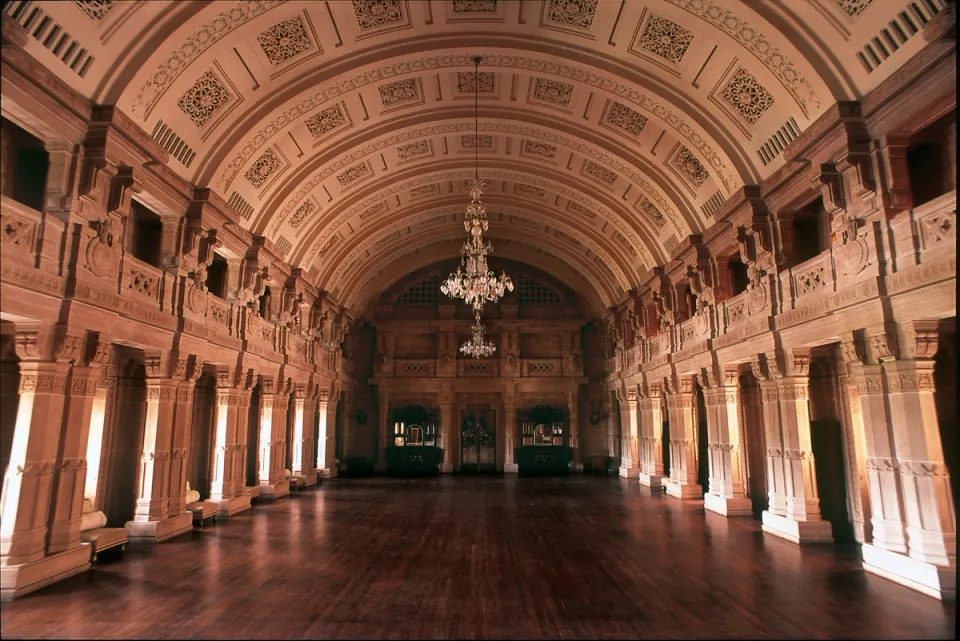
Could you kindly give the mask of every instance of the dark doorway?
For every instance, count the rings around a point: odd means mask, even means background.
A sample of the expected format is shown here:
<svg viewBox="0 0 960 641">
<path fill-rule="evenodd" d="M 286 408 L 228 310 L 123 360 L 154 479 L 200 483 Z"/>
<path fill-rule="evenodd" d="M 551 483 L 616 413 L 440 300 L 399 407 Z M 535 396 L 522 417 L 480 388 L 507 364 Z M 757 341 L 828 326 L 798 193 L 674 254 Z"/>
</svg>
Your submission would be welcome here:
<svg viewBox="0 0 960 641">
<path fill-rule="evenodd" d="M 701 486 L 703 494 L 709 493 L 710 463 L 707 416 L 704 394 L 700 384 L 695 384 L 696 398 L 697 442 L 697 474 L 698 482 Z"/>
<path fill-rule="evenodd" d="M 496 432 L 495 411 L 488 408 L 469 408 L 462 411 L 461 418 L 461 446 L 460 473 L 496 472 Z"/>
<path fill-rule="evenodd" d="M 834 420 L 813 420 L 811 424 L 811 445 L 814 456 L 816 471 L 816 479 L 822 517 L 831 523 L 833 537 L 836 542 L 854 542 L 853 530 L 847 511 L 847 490 L 844 470 L 843 445 L 843 434 L 841 422 Z"/>
<path fill-rule="evenodd" d="M 743 428 L 744 441 L 742 445 L 745 456 L 747 480 L 746 489 L 752 504 L 753 514 L 759 515 L 768 508 L 769 499 L 767 485 L 766 454 L 765 437 L 763 427 L 761 390 L 756 378 L 751 373 L 744 373 L 739 377 L 740 417 Z"/>
<path fill-rule="evenodd" d="M 667 404 L 666 397 L 663 395 L 661 404 L 662 410 L 662 429 L 661 442 L 663 466 L 663 473 L 665 477 L 671 477 L 671 464 L 670 421 L 669 410 Z"/>
<path fill-rule="evenodd" d="M 142 361 L 135 360 L 125 365 L 123 377 L 117 381 L 118 393 L 118 405 L 112 427 L 108 457 L 104 472 L 107 478 L 105 491 L 104 510 L 110 523 L 119 527 L 133 519 L 136 500 L 145 421 L 146 399 L 146 385 L 145 368 Z"/>
<path fill-rule="evenodd" d="M 951 487 L 956 511 L 960 473 L 957 467 L 957 438 L 956 390 L 955 329 L 956 317 L 941 321 L 938 350 L 935 356 L 934 378 L 935 390 L 935 402 L 944 461 L 951 479 Z"/>
<path fill-rule="evenodd" d="M 188 478 L 192 489 L 198 491 L 203 498 L 209 498 L 215 448 L 215 422 L 218 418 L 216 380 L 213 375 L 206 373 L 198 380 L 194 396 L 193 425 L 192 429 L 188 470 Z"/>
</svg>

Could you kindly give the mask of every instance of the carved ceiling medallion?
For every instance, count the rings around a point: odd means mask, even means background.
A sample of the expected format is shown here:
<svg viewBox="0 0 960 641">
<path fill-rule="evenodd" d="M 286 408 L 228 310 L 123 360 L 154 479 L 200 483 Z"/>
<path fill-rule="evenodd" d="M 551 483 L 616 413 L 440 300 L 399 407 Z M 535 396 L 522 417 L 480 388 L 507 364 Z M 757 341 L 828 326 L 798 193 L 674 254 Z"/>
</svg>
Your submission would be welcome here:
<svg viewBox="0 0 960 641">
<path fill-rule="evenodd" d="M 497 9 L 497 0 L 452 0 L 453 10 L 454 14 L 487 13 L 496 13 Z"/>
<path fill-rule="evenodd" d="M 258 35 L 257 39 L 263 52 L 269 61 L 275 65 L 281 64 L 303 52 L 311 49 L 312 45 L 302 21 L 298 16 L 279 23 Z"/>
<path fill-rule="evenodd" d="M 98 22 L 104 18 L 113 7 L 113 0 L 75 0 L 75 4 L 83 11 L 86 16 L 95 22 Z"/>
<path fill-rule="evenodd" d="M 370 30 L 400 24 L 404 22 L 402 6 L 400 0 L 352 0 L 352 2 L 358 25 L 361 30 Z"/>
<path fill-rule="evenodd" d="M 316 203 L 312 199 L 304 201 L 292 215 L 289 220 L 290 226 L 295 230 L 299 229 L 303 221 L 311 214 L 318 210 Z"/>
<path fill-rule="evenodd" d="M 304 122 L 314 139 L 320 139 L 326 134 L 338 127 L 345 124 L 347 121 L 339 105 L 335 105 L 322 110 L 304 121 Z"/>
<path fill-rule="evenodd" d="M 255 188 L 260 189 L 266 182 L 271 175 L 283 165 L 275 153 L 272 148 L 268 148 L 260 158 L 245 172 L 244 176 Z"/>
<path fill-rule="evenodd" d="M 672 166 L 676 169 L 695 186 L 699 187 L 709 178 L 709 174 L 697 158 L 685 147 L 681 146 L 670 162 Z"/>
<path fill-rule="evenodd" d="M 573 85 L 539 77 L 535 79 L 533 91 L 533 98 L 537 101 L 563 107 L 567 107 L 571 100 L 573 89 Z"/>
<path fill-rule="evenodd" d="M 457 72 L 457 89 L 459 93 L 474 95 L 475 90 L 478 93 L 494 93 L 495 88 L 494 83 L 494 72 L 480 72 L 477 75 L 472 72 Z"/>
<path fill-rule="evenodd" d="M 617 101 L 613 101 L 610 106 L 605 117 L 604 124 L 622 131 L 632 136 L 637 136 L 642 132 L 648 121 L 646 117 L 633 109 L 624 105 Z"/>
<path fill-rule="evenodd" d="M 224 86 L 213 72 L 208 70 L 202 74 L 192 87 L 186 91 L 177 103 L 179 107 L 198 127 L 202 127 L 214 114 L 217 110 L 230 101 L 231 97 Z"/>
<path fill-rule="evenodd" d="M 598 0 L 550 0 L 547 18 L 550 21 L 564 26 L 582 29 L 591 29 L 598 4 Z"/>
<path fill-rule="evenodd" d="M 721 92 L 722 98 L 739 112 L 742 117 L 750 124 L 756 123 L 767 109 L 774 104 L 774 98 L 757 80 L 754 76 L 740 67 Z"/>
<path fill-rule="evenodd" d="M 384 107 L 391 107 L 407 103 L 419 101 L 420 98 L 418 85 L 415 79 L 411 78 L 382 85 L 377 89 Z"/>
<path fill-rule="evenodd" d="M 672 63 L 679 63 L 688 49 L 693 39 L 693 32 L 674 22 L 653 14 L 648 21 L 639 39 L 637 46 L 658 56 Z"/>
</svg>

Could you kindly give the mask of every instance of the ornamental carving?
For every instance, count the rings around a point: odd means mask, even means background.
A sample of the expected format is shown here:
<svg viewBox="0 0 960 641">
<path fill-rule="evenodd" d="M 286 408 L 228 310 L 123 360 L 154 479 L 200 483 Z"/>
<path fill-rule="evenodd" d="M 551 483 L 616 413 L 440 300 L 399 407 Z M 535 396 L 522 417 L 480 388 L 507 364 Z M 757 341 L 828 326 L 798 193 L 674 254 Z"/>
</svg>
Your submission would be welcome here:
<svg viewBox="0 0 960 641">
<path fill-rule="evenodd" d="M 337 180 L 342 187 L 346 187 L 355 182 L 372 175 L 372 171 L 367 163 L 360 163 L 351 167 L 336 176 Z"/>
<path fill-rule="evenodd" d="M 338 232 L 329 238 L 319 250 L 317 253 L 317 257 L 321 259 L 325 257 L 336 246 L 343 240 L 343 236 Z"/>
<path fill-rule="evenodd" d="M 115 232 L 113 219 L 109 216 L 93 224 L 97 227 L 97 235 L 88 242 L 85 254 L 86 262 L 88 269 L 97 276 L 102 277 L 115 275 L 118 261 L 117 251 L 114 247 L 114 236 Z"/>
<path fill-rule="evenodd" d="M 403 23 L 403 12 L 400 0 L 353 0 L 353 6 L 358 26 L 362 30 L 366 31 Z"/>
<path fill-rule="evenodd" d="M 381 85 L 378 89 L 379 96 L 384 107 L 389 107 L 399 105 L 410 102 L 419 101 L 419 89 L 416 80 L 412 78 Z"/>
<path fill-rule="evenodd" d="M 270 176 L 282 166 L 281 161 L 272 148 L 268 148 L 260 158 L 245 172 L 244 176 L 255 188 L 260 189 L 266 182 Z"/>
<path fill-rule="evenodd" d="M 834 0 L 837 4 L 846 14 L 852 18 L 857 18 L 872 4 L 874 0 Z"/>
<path fill-rule="evenodd" d="M 493 137 L 490 135 L 482 134 L 478 135 L 470 134 L 470 135 L 461 135 L 461 147 L 469 149 L 491 149 L 493 146 Z"/>
<path fill-rule="evenodd" d="M 556 157 L 558 147 L 537 141 L 528 140 L 524 140 L 523 149 L 523 154 L 535 156 L 547 159 L 552 159 Z"/>
<path fill-rule="evenodd" d="M 619 177 L 616 173 L 606 168 L 591 161 L 586 161 L 583 167 L 583 173 L 607 185 L 613 186 Z"/>
<path fill-rule="evenodd" d="M 302 203 L 299 208 L 292 214 L 288 222 L 293 229 L 298 229 L 304 220 L 311 214 L 318 210 L 316 203 L 311 198 Z"/>
<path fill-rule="evenodd" d="M 375 216 L 388 210 L 388 205 L 382 201 L 360 213 L 359 217 L 362 222 Z"/>
<path fill-rule="evenodd" d="M 945 478 L 949 477 L 949 473 L 944 463 L 940 462 L 922 461 L 900 460 L 898 466 L 900 473 L 904 475 L 920 477 L 941 477 Z"/>
<path fill-rule="evenodd" d="M 138 92 L 132 107 L 133 113 L 140 113 L 144 118 L 166 90 L 179 76 L 182 71 L 188 67 L 189 63 L 230 32 L 278 4 L 280 0 L 247 0 L 233 4 L 231 8 L 216 15 L 187 38 L 179 48 L 172 52 L 141 87 Z"/>
<path fill-rule="evenodd" d="M 567 107 L 572 97 L 573 85 L 553 80 L 537 77 L 534 83 L 533 98 L 538 101 L 562 107 Z"/>
<path fill-rule="evenodd" d="M 495 73 L 486 71 L 476 73 L 472 72 L 457 72 L 457 89 L 459 93 L 472 95 L 476 92 L 482 94 L 490 94 L 495 92 Z"/>
<path fill-rule="evenodd" d="M 682 8 L 721 29 L 746 47 L 772 72 L 776 75 L 795 98 L 806 115 L 809 108 L 819 108 L 821 101 L 808 82 L 783 52 L 777 47 L 760 31 L 752 25 L 713 0 L 666 0 L 672 4 Z"/>
<path fill-rule="evenodd" d="M 642 132 L 649 119 L 635 110 L 617 101 L 613 101 L 605 117 L 604 124 L 620 130 L 632 136 L 637 136 Z"/>
<path fill-rule="evenodd" d="M 471 56 L 465 55 L 430 56 L 419 60 L 394 64 L 351 77 L 307 97 L 285 110 L 272 120 L 262 122 L 260 127 L 227 165 L 220 176 L 219 185 L 226 189 L 251 156 L 287 125 L 326 102 L 334 98 L 390 77 L 415 71 L 425 71 L 442 68 L 473 66 Z M 525 56 L 498 55 L 485 57 L 485 62 L 494 66 L 536 71 L 548 64 L 555 75 L 577 81 L 611 93 L 652 113 L 666 122 L 690 142 L 712 166 L 727 189 L 733 190 L 741 183 L 701 132 L 682 117 L 650 96 L 611 77 L 595 73 L 588 74 L 578 67 L 561 65 Z M 484 123 L 480 128 L 489 131 L 501 131 L 537 137 L 570 146 L 632 177 L 647 192 L 659 197 L 657 190 L 639 173 L 626 166 L 618 167 L 614 165 L 617 161 L 598 150 L 571 139 L 532 128 L 500 123 Z M 351 158 L 343 161 L 344 165 L 370 153 L 395 144 L 402 139 L 399 135 L 384 138 L 354 153 Z M 473 128 L 464 122 L 446 127 L 436 127 L 437 132 L 458 130 L 469 131 Z M 665 198 L 656 201 L 670 217 L 672 211 Z M 424 132 L 407 138 L 423 137 Z"/>
<path fill-rule="evenodd" d="M 568 210 L 582 215 L 590 219 L 595 219 L 598 215 L 587 208 L 575 202 L 569 201 L 567 207 Z"/>
<path fill-rule="evenodd" d="M 692 42 L 693 32 L 674 22 L 656 15 L 652 15 L 645 28 L 637 44 L 641 48 L 646 50 L 672 63 L 679 63 Z"/>
<path fill-rule="evenodd" d="M 456 14 L 481 13 L 496 13 L 497 9 L 497 0 L 452 0 L 453 12 Z"/>
<path fill-rule="evenodd" d="M 422 140 L 398 146 L 396 150 L 397 155 L 400 160 L 404 160 L 428 154 L 431 151 L 427 140 Z"/>
<path fill-rule="evenodd" d="M 671 165 L 676 169 L 691 183 L 698 188 L 709 178 L 709 174 L 700 162 L 698 158 L 691 153 L 686 147 L 681 146 L 679 150 L 670 161 Z"/>
<path fill-rule="evenodd" d="M 654 224 L 657 228 L 661 228 L 666 224 L 666 220 L 663 214 L 651 200 L 643 195 L 637 202 L 635 207 L 646 219 Z"/>
<path fill-rule="evenodd" d="M 760 118 L 774 103 L 774 98 L 759 82 L 755 77 L 743 68 L 739 68 L 721 92 L 721 97 L 729 104 L 737 110 L 748 123 L 755 124 Z"/>
<path fill-rule="evenodd" d="M 74 0 L 75 4 L 81 9 L 86 16 L 95 22 L 98 22 L 104 18 L 113 7 L 113 0 Z"/>
<path fill-rule="evenodd" d="M 933 375 L 929 372 L 922 372 L 894 373 L 887 373 L 887 379 L 888 389 L 890 393 L 910 392 L 912 391 L 927 390 L 931 391 L 935 389 Z"/>
<path fill-rule="evenodd" d="M 570 27 L 585 29 L 591 29 L 598 4 L 598 0 L 550 0 L 549 8 L 547 14 L 547 19 L 552 22 Z"/>
<path fill-rule="evenodd" d="M 214 73 L 208 70 L 202 74 L 192 87 L 185 92 L 177 102 L 178 107 L 199 127 L 204 126 L 217 110 L 230 101 L 231 97 L 229 93 Z"/>
<path fill-rule="evenodd" d="M 415 198 L 439 193 L 439 187 L 435 184 L 428 184 L 410 190 L 409 194 L 411 198 Z"/>
<path fill-rule="evenodd" d="M 257 36 L 257 40 L 266 57 L 272 64 L 277 65 L 283 63 L 301 53 L 310 49 L 312 45 L 302 21 L 298 16 L 277 24 Z"/>
<path fill-rule="evenodd" d="M 532 186 L 527 184 L 521 183 L 516 186 L 516 193 L 521 194 L 526 194 L 538 197 L 544 197 L 546 193 L 544 189 L 537 187 Z"/>
<path fill-rule="evenodd" d="M 304 121 L 304 123 L 312 136 L 315 140 L 321 138 L 326 134 L 338 127 L 347 123 L 347 121 L 341 109 L 340 105 L 335 105 L 324 109 Z"/>
<path fill-rule="evenodd" d="M 22 394 L 26 392 L 43 393 L 55 393 L 62 394 L 66 388 L 66 375 L 43 373 L 21 373 L 20 378 L 19 392 Z"/>
<path fill-rule="evenodd" d="M 835 248 L 834 253 L 838 271 L 845 276 L 859 274 L 870 264 L 870 249 L 866 238 L 860 236 L 840 246 Z"/>
</svg>

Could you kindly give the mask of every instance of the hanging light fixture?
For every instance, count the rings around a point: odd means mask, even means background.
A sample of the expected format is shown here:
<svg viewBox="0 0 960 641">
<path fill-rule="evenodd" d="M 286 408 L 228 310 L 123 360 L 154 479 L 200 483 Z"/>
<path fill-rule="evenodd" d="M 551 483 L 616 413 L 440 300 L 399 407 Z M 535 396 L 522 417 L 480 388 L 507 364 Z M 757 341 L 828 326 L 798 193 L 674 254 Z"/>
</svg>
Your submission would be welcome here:
<svg viewBox="0 0 960 641">
<path fill-rule="evenodd" d="M 480 312 L 475 310 L 475 321 L 471 327 L 472 333 L 471 339 L 460 347 L 460 351 L 467 356 L 471 356 L 475 358 L 489 358 L 496 350 L 496 346 L 491 342 L 484 341 L 485 329 L 481 321 Z"/>
<path fill-rule="evenodd" d="M 478 69 L 481 58 L 478 56 L 474 58 L 475 68 L 474 82 L 475 104 L 475 134 L 473 140 L 475 152 L 475 174 L 468 186 L 471 202 L 467 207 L 463 226 L 470 236 L 461 249 L 461 262 L 456 271 L 450 274 L 447 280 L 442 283 L 440 288 L 442 293 L 452 298 L 459 298 L 472 307 L 479 325 L 479 315 L 485 302 L 495 303 L 508 291 L 513 291 L 514 286 L 511 280 L 503 271 L 499 277 L 487 266 L 487 255 L 493 251 L 492 244 L 488 241 L 484 242 L 482 235 L 489 227 L 485 206 L 481 202 L 482 191 L 487 185 L 480 180 L 478 159 L 479 137 L 478 113 L 479 75 Z"/>
</svg>

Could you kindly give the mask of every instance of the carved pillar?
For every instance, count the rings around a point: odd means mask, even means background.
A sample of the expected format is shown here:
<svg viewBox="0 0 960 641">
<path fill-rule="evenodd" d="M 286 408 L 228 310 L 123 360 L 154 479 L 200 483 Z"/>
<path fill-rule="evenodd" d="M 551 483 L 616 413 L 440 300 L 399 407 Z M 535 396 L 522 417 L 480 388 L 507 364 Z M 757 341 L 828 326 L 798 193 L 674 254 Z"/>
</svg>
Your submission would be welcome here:
<svg viewBox="0 0 960 641">
<path fill-rule="evenodd" d="M 325 478 L 335 477 L 337 473 L 335 445 L 336 416 L 338 405 L 338 395 L 334 392 L 327 403 L 322 415 L 317 446 L 317 464 L 318 474 Z"/>
<path fill-rule="evenodd" d="M 842 412 L 847 472 L 847 477 L 851 485 L 848 490 L 852 511 L 851 517 L 856 541 L 862 544 L 873 540 L 872 512 L 869 470 L 867 466 L 868 458 L 865 431 L 865 421 L 856 373 L 849 365 L 860 361 L 854 356 L 848 358 L 847 354 L 853 349 L 852 344 L 844 342 L 843 346 L 837 349 L 840 355 L 838 359 L 848 364 L 846 369 L 839 367 L 838 383 Z"/>
<path fill-rule="evenodd" d="M 570 420 L 569 445 L 571 449 L 571 453 L 570 470 L 576 472 L 583 472 L 583 465 L 581 458 L 579 427 L 579 409 L 578 402 L 579 390 L 576 386 L 568 395 L 568 401 Z"/>
<path fill-rule="evenodd" d="M 778 516 L 786 516 L 786 497 L 783 449 L 783 442 L 780 425 L 779 393 L 777 384 L 766 363 L 765 358 L 761 357 L 751 363 L 754 375 L 758 379 L 761 395 L 762 418 L 766 450 L 765 454 L 768 497 L 768 512 Z"/>
<path fill-rule="evenodd" d="M 956 527 L 954 505 L 949 475 L 945 465 L 934 398 L 934 355 L 937 351 L 938 333 L 936 321 L 899 322 L 901 360 L 884 361 L 882 365 L 887 383 L 894 441 L 901 482 L 909 556 L 913 559 L 931 565 L 952 567 L 955 574 L 956 556 Z"/>
<path fill-rule="evenodd" d="M 159 542 L 172 538 L 190 530 L 192 526 L 192 516 L 185 513 L 169 515 L 168 511 L 172 446 L 176 404 L 176 388 L 178 381 L 171 376 L 179 360 L 175 353 L 148 353 L 145 360 L 147 377 L 146 409 L 143 430 L 142 447 L 134 519 L 126 524 L 129 537 Z"/>
<path fill-rule="evenodd" d="M 315 449 L 315 455 L 316 473 L 318 477 L 322 477 L 325 460 L 324 444 L 326 439 L 329 403 L 329 393 L 326 389 L 318 393 L 317 411 L 319 416 L 319 425 L 317 441 Z"/>
<path fill-rule="evenodd" d="M 286 423 L 289 398 L 286 380 L 278 379 L 264 379 L 261 400 L 261 419 L 259 444 L 260 450 L 260 466 L 259 475 L 260 497 L 270 499 L 277 499 L 289 494 L 289 482 L 285 479 Z"/>
<path fill-rule="evenodd" d="M 439 395 L 441 431 L 441 444 L 444 449 L 444 453 L 443 462 L 441 466 L 441 473 L 452 473 L 453 469 L 453 439 L 452 441 L 454 415 L 453 408 L 453 395 L 449 389 L 443 389 Z M 508 423 L 510 419 L 509 412 L 507 417 Z M 516 420 L 514 411 L 514 421 Z"/>
<path fill-rule="evenodd" d="M 620 410 L 614 410 L 615 393 L 610 392 L 610 403 L 606 418 L 607 430 L 607 448 L 611 466 L 615 465 L 619 468 L 619 452 L 617 432 L 617 413 Z"/>
<path fill-rule="evenodd" d="M 379 434 L 377 458 L 375 469 L 378 472 L 385 472 L 387 467 L 385 454 L 388 443 L 388 432 L 392 434 L 392 426 L 388 426 L 389 412 L 389 401 L 387 391 L 382 389 L 380 393 L 379 406 L 379 419 L 378 424 Z M 450 451 L 446 449 L 445 454 L 449 456 Z"/>
<path fill-rule="evenodd" d="M 316 484 L 317 474 L 314 466 L 313 435 L 313 430 L 316 408 L 316 400 L 314 396 L 312 386 L 303 384 L 297 384 L 294 391 L 295 415 L 292 470 L 293 474 L 305 477 L 307 486 Z"/>
<path fill-rule="evenodd" d="M 171 465 L 168 490 L 168 514 L 174 516 L 185 512 L 186 498 L 187 469 L 193 421 L 193 408 L 196 383 L 202 373 L 202 361 L 195 361 L 187 375 L 186 360 L 181 360 L 177 371 L 175 393 L 176 402 L 171 451 Z"/>
<path fill-rule="evenodd" d="M 238 493 L 238 485 L 242 488 L 245 484 L 245 470 L 240 470 L 240 477 L 236 478 L 238 471 L 238 458 L 242 459 L 242 452 L 237 448 L 242 439 L 246 441 L 246 425 L 253 371 L 240 371 L 230 368 L 217 370 L 217 382 L 214 430 L 213 465 L 209 500 L 218 503 L 218 515 L 230 516 L 250 508 L 250 497 L 244 492 Z M 237 433 L 242 425 L 244 433 L 242 437 Z"/>
<path fill-rule="evenodd" d="M 871 505 L 878 505 L 875 493 L 881 497 L 885 520 L 902 512 L 906 538 L 906 553 L 902 553 L 902 538 L 893 541 L 901 544 L 897 550 L 879 537 L 874 527 L 874 541 L 862 546 L 863 568 L 939 599 L 955 595 L 956 573 L 956 553 L 955 514 L 949 475 L 945 467 L 934 399 L 933 357 L 937 349 L 937 322 L 908 321 L 869 336 L 867 353 L 870 360 L 879 360 L 881 365 L 865 370 L 863 386 L 885 389 L 889 418 L 889 457 L 879 457 L 870 467 L 882 467 L 885 475 L 898 481 L 897 485 L 870 483 Z"/>
<path fill-rule="evenodd" d="M 74 341 L 67 341 L 55 350 L 53 328 L 48 327 L 18 329 L 14 342 L 14 347 L 20 359 L 20 381 L 18 407 L 9 461 L 5 473 L 0 504 L 0 597 L 7 600 L 40 588 L 58 579 L 69 577 L 84 571 L 89 567 L 89 550 L 80 546 L 55 554 L 45 555 L 45 543 L 52 504 L 59 443 L 64 422 L 65 394 L 70 366 L 69 362 L 53 362 L 75 360 L 78 349 Z"/>
<path fill-rule="evenodd" d="M 667 378 L 667 402 L 670 414 L 670 448 L 671 460 L 670 475 L 665 484 L 667 494 L 682 499 L 702 499 L 703 489 L 698 482 L 696 462 L 696 438 L 697 430 L 695 402 L 695 395 L 692 376 L 680 376 L 674 381 Z"/>
<path fill-rule="evenodd" d="M 637 431 L 637 409 L 638 399 L 636 389 L 627 390 L 625 397 L 618 391 L 622 418 L 621 427 L 622 452 L 621 457 L 621 464 L 619 470 L 619 476 L 626 478 L 637 478 L 639 473 L 637 462 L 639 457 Z"/>
<path fill-rule="evenodd" d="M 899 472 L 897 468 L 890 420 L 884 388 L 882 366 L 871 356 L 872 363 L 864 365 L 856 355 L 856 346 L 851 342 L 846 345 L 849 360 L 848 369 L 855 383 L 862 419 L 861 426 L 867 458 L 866 464 L 871 515 L 872 544 L 879 548 L 900 553 L 907 553 L 906 536 L 903 520 Z"/>
<path fill-rule="evenodd" d="M 74 366 L 70 375 L 69 396 L 67 400 L 59 455 L 55 476 L 54 505 L 48 548 L 50 554 L 64 551 L 81 546 L 80 533 L 86 467 L 86 449 L 95 391 L 100 373 L 91 367 Z"/>
<path fill-rule="evenodd" d="M 832 542 L 832 528 L 830 523 L 821 519 L 816 481 L 815 466 L 811 443 L 809 411 L 809 350 L 787 349 L 776 353 L 767 353 L 767 366 L 776 384 L 780 417 L 779 428 L 784 478 L 785 514 L 781 515 L 767 511 L 762 514 L 764 531 L 797 543 Z M 771 429 L 768 434 L 778 431 Z"/>
<path fill-rule="evenodd" d="M 505 442 L 505 452 L 504 473 L 518 473 L 518 465 L 515 459 L 515 451 L 518 427 L 517 424 L 517 411 L 515 394 L 510 390 L 504 396 L 505 428 L 506 435 Z"/>
<path fill-rule="evenodd" d="M 752 516 L 752 502 L 745 496 L 743 469 L 741 465 L 741 432 L 737 369 L 733 367 L 720 372 L 721 376 L 715 377 L 706 373 L 702 378 L 708 425 L 708 447 L 710 454 L 710 491 L 704 495 L 705 508 L 727 516 Z"/>
<path fill-rule="evenodd" d="M 662 450 L 663 424 L 661 389 L 659 385 L 649 385 L 647 397 L 640 400 L 640 423 L 645 446 L 645 457 L 641 464 L 641 469 L 639 475 L 639 482 L 643 485 L 657 489 L 662 488 L 662 482 L 665 475 Z"/>
</svg>

